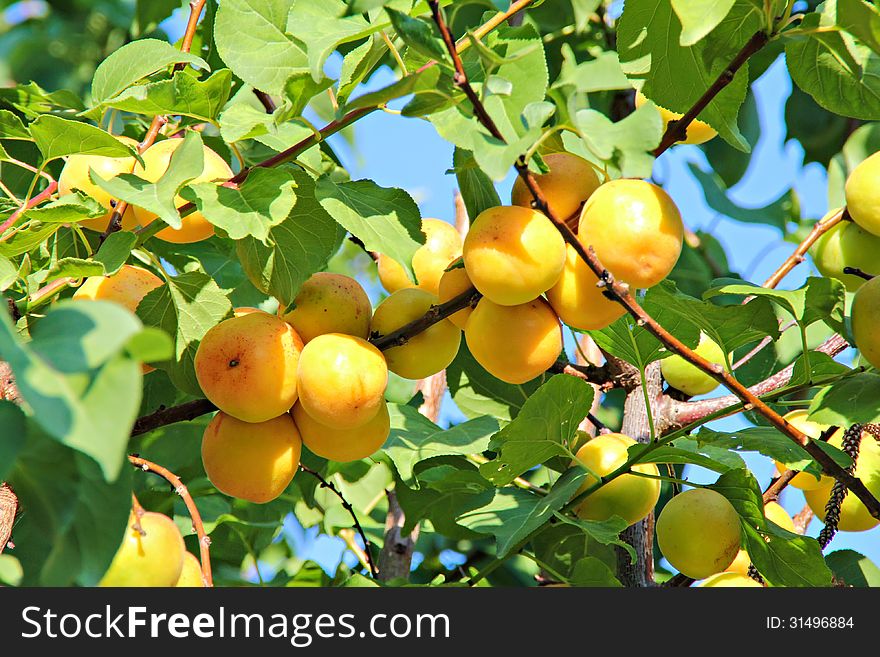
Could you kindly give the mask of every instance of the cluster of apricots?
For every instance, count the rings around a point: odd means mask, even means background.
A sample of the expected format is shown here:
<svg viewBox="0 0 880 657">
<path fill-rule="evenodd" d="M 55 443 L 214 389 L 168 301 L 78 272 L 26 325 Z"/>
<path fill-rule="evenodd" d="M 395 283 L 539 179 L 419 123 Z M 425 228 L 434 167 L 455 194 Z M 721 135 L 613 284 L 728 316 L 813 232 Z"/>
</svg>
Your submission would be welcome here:
<svg viewBox="0 0 880 657">
<path fill-rule="evenodd" d="M 193 554 L 187 551 L 181 533 L 173 520 L 165 515 L 139 509 L 131 512 L 123 540 L 106 572 L 100 582 L 101 587 L 203 587 L 203 580 L 200 562 Z"/>
</svg>

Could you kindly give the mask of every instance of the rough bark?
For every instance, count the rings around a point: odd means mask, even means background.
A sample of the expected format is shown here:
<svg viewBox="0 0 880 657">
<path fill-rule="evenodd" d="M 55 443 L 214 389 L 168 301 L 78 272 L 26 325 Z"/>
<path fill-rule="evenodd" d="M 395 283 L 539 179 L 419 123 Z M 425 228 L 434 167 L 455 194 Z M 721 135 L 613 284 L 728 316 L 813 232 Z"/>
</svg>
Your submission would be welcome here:
<svg viewBox="0 0 880 657">
<path fill-rule="evenodd" d="M 0 484 L 0 553 L 1 555 L 9 543 L 15 518 L 18 508 L 18 501 L 16 496 L 12 490 L 6 483 Z"/>
<path fill-rule="evenodd" d="M 405 522 L 404 514 L 393 491 L 386 491 L 389 506 L 386 518 L 385 533 L 383 547 L 380 553 L 378 567 L 380 581 L 388 581 L 398 578 L 408 578 L 410 573 L 412 557 L 419 530 L 418 525 L 410 535 L 403 535 L 401 531 Z"/>
<path fill-rule="evenodd" d="M 628 528 L 621 533 L 621 539 L 631 545 L 636 551 L 636 560 L 634 564 L 626 550 L 618 549 L 618 578 L 625 587 L 644 587 L 654 585 L 653 543 L 654 525 L 653 513 L 642 521 Z M 624 406 L 624 413 L 621 432 L 642 443 L 649 443 L 651 439 L 650 428 L 643 389 L 640 385 L 628 390 Z M 646 370 L 646 378 L 649 399 L 656 419 L 657 403 L 662 393 L 662 386 L 660 374 L 659 362 L 654 362 Z"/>
</svg>

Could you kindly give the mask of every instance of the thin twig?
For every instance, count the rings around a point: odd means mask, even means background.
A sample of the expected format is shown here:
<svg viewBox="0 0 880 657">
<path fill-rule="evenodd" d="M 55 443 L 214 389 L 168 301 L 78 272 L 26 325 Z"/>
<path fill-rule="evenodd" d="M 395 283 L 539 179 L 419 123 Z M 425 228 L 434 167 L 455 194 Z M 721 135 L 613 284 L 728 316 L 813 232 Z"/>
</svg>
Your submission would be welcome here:
<svg viewBox="0 0 880 657">
<path fill-rule="evenodd" d="M 473 287 L 444 303 L 431 306 L 424 315 L 394 331 L 385 335 L 377 336 L 371 338 L 372 343 L 379 349 L 383 351 L 393 347 L 404 345 L 412 337 L 424 331 L 431 326 L 459 311 L 469 306 L 474 306 L 481 297 L 480 293 Z"/>
<path fill-rule="evenodd" d="M 844 209 L 826 220 L 817 222 L 805 239 L 801 242 L 795 250 L 765 282 L 762 287 L 771 289 L 776 288 L 786 275 L 798 265 L 803 262 L 808 251 L 822 235 L 841 222 L 849 219 L 848 212 Z"/>
<path fill-rule="evenodd" d="M 43 191 L 31 198 L 12 213 L 8 219 L 2 224 L 0 224 L 0 236 L 8 229 L 11 228 L 26 211 L 35 207 L 52 196 L 58 188 L 57 182 L 53 180 Z"/>
<path fill-rule="evenodd" d="M 378 573 L 371 554 L 370 544 L 353 507 L 335 485 L 324 478 L 321 474 L 302 464 L 299 465 L 300 470 L 314 477 L 318 480 L 320 487 L 329 489 L 332 492 L 339 498 L 343 506 L 352 518 L 356 529 L 362 540 L 371 575 L 376 580 Z"/>
<path fill-rule="evenodd" d="M 514 166 L 533 197 L 533 206 L 551 220 L 566 241 L 599 279 L 599 283 L 608 297 L 618 302 L 644 327 L 672 353 L 679 355 L 723 385 L 746 404 L 747 408 L 755 410 L 795 443 L 803 447 L 820 465 L 825 472 L 843 483 L 865 504 L 872 516 L 880 519 L 880 503 L 861 481 L 843 469 L 805 434 L 790 423 L 742 384 L 722 366 L 711 362 L 687 346 L 662 326 L 642 308 L 630 291 L 629 285 L 616 279 L 601 263 L 592 248 L 585 247 L 564 221 L 553 212 L 524 157 L 520 157 Z M 455 67 L 454 81 L 473 105 L 474 114 L 491 135 L 503 142 L 503 136 L 469 82 L 450 31 L 443 17 L 438 0 L 428 0 L 432 15 Z M 728 68 L 730 77 L 755 52 L 766 43 L 768 36 L 762 32 L 754 35 Z M 695 106 L 689 113 L 695 117 L 703 108 Z M 686 130 L 688 114 L 680 122 Z M 712 98 L 706 93 L 703 106 Z"/>
<path fill-rule="evenodd" d="M 211 541 L 207 534 L 199 511 L 190 493 L 179 477 L 164 467 L 135 455 L 129 455 L 128 460 L 134 466 L 144 471 L 156 474 L 164 478 L 172 486 L 174 490 L 182 499 L 190 514 L 193 526 L 198 538 L 200 553 L 200 559 L 203 585 L 207 587 L 213 587 L 213 580 L 209 549 Z"/>
</svg>

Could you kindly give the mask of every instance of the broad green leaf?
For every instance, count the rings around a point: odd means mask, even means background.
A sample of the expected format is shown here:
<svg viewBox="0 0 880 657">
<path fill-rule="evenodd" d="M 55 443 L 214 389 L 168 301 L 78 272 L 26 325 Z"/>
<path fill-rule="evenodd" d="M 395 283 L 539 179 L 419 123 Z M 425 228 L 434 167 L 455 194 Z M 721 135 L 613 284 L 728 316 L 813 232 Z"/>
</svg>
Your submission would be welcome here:
<svg viewBox="0 0 880 657">
<path fill-rule="evenodd" d="M 30 133 L 46 161 L 77 153 L 115 157 L 123 157 L 132 155 L 131 149 L 121 141 L 103 130 L 89 124 L 46 114 L 41 116 L 30 125 Z"/>
<path fill-rule="evenodd" d="M 643 370 L 650 362 L 669 356 L 668 350 L 644 327 L 639 325 L 633 317 L 627 314 L 605 328 L 598 331 L 589 331 L 590 335 L 601 348 Z M 645 297 L 643 307 L 647 312 L 665 328 L 688 346 L 695 347 L 699 340 L 699 329 L 687 318 L 678 312 L 661 304 L 654 303 L 650 297 Z"/>
<path fill-rule="evenodd" d="M 96 201 L 80 192 L 75 192 L 63 196 L 55 200 L 25 212 L 24 216 L 30 220 L 46 223 L 73 223 L 106 215 L 108 211 Z"/>
<path fill-rule="evenodd" d="M 447 368 L 447 378 L 450 394 L 458 407 L 469 419 L 488 414 L 497 418 L 502 422 L 507 422 L 516 417 L 531 394 L 549 378 L 546 374 L 526 383 L 516 385 L 503 382 L 488 373 L 478 364 L 463 341 L 454 362 Z"/>
<path fill-rule="evenodd" d="M 647 298 L 654 306 L 667 308 L 671 313 L 682 317 L 698 327 L 727 353 L 731 353 L 739 347 L 758 341 L 768 336 L 775 340 L 779 335 L 779 324 L 771 302 L 763 298 L 757 298 L 744 305 L 722 306 L 696 299 L 679 292 L 673 283 L 665 281 L 647 291 Z"/>
<path fill-rule="evenodd" d="M 287 24 L 288 30 L 302 40 L 306 47 L 310 72 L 314 81 L 321 80 L 323 67 L 330 54 L 341 44 L 361 39 L 387 26 L 389 22 L 381 23 L 370 23 L 361 16 L 355 15 L 346 15 L 347 6 L 343 0 L 297 0 L 291 9 Z"/>
<path fill-rule="evenodd" d="M 475 160 L 473 154 L 469 151 L 456 147 L 453 156 L 453 165 L 459 189 L 466 207 L 469 219 L 473 221 L 484 210 L 501 205 L 501 202 L 492 180 L 480 169 Z"/>
<path fill-rule="evenodd" d="M 621 67 L 617 53 L 612 51 L 604 51 L 598 54 L 595 58 L 579 63 L 570 45 L 566 43 L 561 47 L 562 62 L 561 72 L 552 86 L 556 88 L 570 86 L 580 93 L 589 93 L 608 90 L 627 90 L 632 86 Z"/>
<path fill-rule="evenodd" d="M 733 279 L 720 279 L 715 286 L 704 294 L 705 299 L 725 294 L 764 297 L 783 309 L 804 328 L 816 322 L 823 321 L 834 330 L 843 331 L 845 293 L 843 285 L 839 280 L 823 277 L 809 277 L 804 285 L 796 290 L 781 290 L 764 288 L 754 284 Z"/>
<path fill-rule="evenodd" d="M 504 558 L 512 549 L 547 522 L 574 496 L 586 475 L 582 468 L 571 468 L 556 481 L 548 495 L 543 496 L 518 488 L 501 488 L 496 490 L 493 498 L 480 508 L 464 512 L 457 520 L 460 524 L 478 533 L 492 535 L 496 538 L 497 558 Z"/>
<path fill-rule="evenodd" d="M 386 43 L 377 35 L 374 36 L 349 52 L 344 57 L 338 83 L 337 97 L 340 103 L 344 104 L 351 94 L 379 63 L 388 50 Z"/>
<path fill-rule="evenodd" d="M 644 106 L 620 121 L 613 122 L 603 114 L 594 110 L 588 109 L 578 111 L 575 117 L 579 133 L 587 147 L 594 155 L 605 163 L 613 173 L 625 177 L 650 177 L 655 157 L 651 152 L 660 142 L 663 132 L 663 123 L 658 112 L 648 106 Z"/>
<path fill-rule="evenodd" d="M 836 4 L 836 23 L 842 28 L 854 36 L 860 41 L 871 48 L 876 53 L 880 53 L 880 12 L 875 4 L 861 0 L 836 0 L 836 3 L 829 2 L 826 5 L 826 11 Z"/>
<path fill-rule="evenodd" d="M 623 13 L 618 22 L 617 43 L 621 64 L 628 77 L 638 85 L 642 82 L 641 91 L 652 101 L 675 112 L 684 113 L 701 97 L 733 59 L 735 55 L 755 32 L 766 27 L 762 7 L 748 2 L 736 3 L 727 15 L 704 39 L 692 46 L 681 46 L 682 26 L 674 12 L 671 2 L 651 0 L 627 0 Z M 738 130 L 737 114 L 745 98 L 748 85 L 748 62 L 699 116 L 710 125 L 731 145 L 741 150 L 748 150 L 748 145 Z"/>
<path fill-rule="evenodd" d="M 442 62 L 446 61 L 449 56 L 442 39 L 434 23 L 424 18 L 412 17 L 388 6 L 385 10 L 389 16 L 391 24 L 396 32 L 407 45 L 424 56 Z"/>
<path fill-rule="evenodd" d="M 102 263 L 91 260 L 72 257 L 66 257 L 58 260 L 47 270 L 45 282 L 49 282 L 61 278 L 85 278 L 91 276 L 98 276 L 106 274 Z"/>
<path fill-rule="evenodd" d="M 78 94 L 66 89 L 48 92 L 43 89 L 35 82 L 31 82 L 7 88 L 0 88 L 0 102 L 10 105 L 32 119 L 36 118 L 43 114 L 59 110 L 65 111 L 74 110 L 78 111 L 84 109 L 83 103 Z"/>
<path fill-rule="evenodd" d="M 495 419 L 487 416 L 473 419 L 450 428 L 445 431 L 420 414 L 416 408 L 406 405 L 389 405 L 391 416 L 391 433 L 383 448 L 385 452 L 394 464 L 400 477 L 405 481 L 411 480 L 414 465 L 420 461 L 437 456 L 479 454 L 486 450 L 491 435 L 497 431 L 498 425 Z"/>
<path fill-rule="evenodd" d="M 272 246 L 267 246 L 251 236 L 237 241 L 237 254 L 245 273 L 256 288 L 277 298 L 283 306 L 289 305 L 295 297 L 300 287 L 312 274 L 325 268 L 328 260 L 335 253 L 344 237 L 344 231 L 318 201 L 315 195 L 315 183 L 305 172 L 290 170 L 296 184 L 296 203 L 287 218 L 269 231 L 269 240 Z"/>
<path fill-rule="evenodd" d="M 174 345 L 170 336 L 162 330 L 151 327 L 146 327 L 132 337 L 125 345 L 126 351 L 131 357 L 143 363 L 150 363 L 168 360 L 174 356 Z"/>
<path fill-rule="evenodd" d="M 865 372 L 849 377 L 821 389 L 813 399 L 810 406 L 810 420 L 831 426 L 848 427 L 856 423 L 875 422 L 880 421 L 880 375 L 870 372 Z"/>
<path fill-rule="evenodd" d="M 595 559 L 610 569 L 617 569 L 617 555 L 613 545 L 619 541 L 618 535 L 625 527 L 626 522 L 619 517 L 602 523 L 595 521 L 582 521 L 582 523 L 558 523 L 549 525 L 534 536 L 531 542 L 535 553 L 539 560 L 555 573 L 570 581 L 578 564 L 586 559 Z"/>
<path fill-rule="evenodd" d="M 792 190 L 787 191 L 774 201 L 762 207 L 756 208 L 745 208 L 738 205 L 729 198 L 720 176 L 714 173 L 706 173 L 692 161 L 688 166 L 692 174 L 700 185 L 707 204 L 710 208 L 720 214 L 735 220 L 747 223 L 767 224 L 778 228 L 783 234 L 787 232 L 788 223 L 796 218 L 798 210 Z"/>
<path fill-rule="evenodd" d="M 45 241 L 54 233 L 60 229 L 62 225 L 58 223 L 37 223 L 26 228 L 20 229 L 13 235 L 0 243 L 0 256 L 11 258 L 28 252 L 39 247 Z"/>
<path fill-rule="evenodd" d="M 141 374 L 139 365 L 118 355 L 124 344 L 140 327 L 130 314 L 118 305 L 107 302 L 67 302 L 57 303 L 43 320 L 32 329 L 33 340 L 29 343 L 21 343 L 5 312 L 0 314 L 0 357 L 11 365 L 20 394 L 38 424 L 55 439 L 94 458 L 108 481 L 116 480 L 122 466 L 130 430 L 139 409 L 141 390 Z"/>
<path fill-rule="evenodd" d="M 202 271 L 188 271 L 167 279 L 167 284 L 148 293 L 139 305 L 137 311 L 145 326 L 158 328 L 170 335 L 174 343 L 173 359 L 155 364 L 158 368 L 166 371 L 174 384 L 182 391 L 195 395 L 201 395 L 201 390 L 195 375 L 194 358 L 201 340 L 207 331 L 231 313 L 232 304 L 213 279 Z"/>
<path fill-rule="evenodd" d="M 126 262 L 137 241 L 135 234 L 127 231 L 117 231 L 107 236 L 107 237 L 92 258 L 103 266 L 104 274 L 109 276 L 116 273 Z"/>
<path fill-rule="evenodd" d="M 680 46 L 691 46 L 701 40 L 721 22 L 733 6 L 737 0 L 671 0 L 672 6 L 681 23 Z"/>
<path fill-rule="evenodd" d="M 300 116 L 313 97 L 333 86 L 334 81 L 322 75 L 316 81 L 308 72 L 300 71 L 291 75 L 285 83 L 284 90 L 284 95 L 287 101 L 287 107 L 284 108 L 290 116 Z"/>
<path fill-rule="evenodd" d="M 785 44 L 786 62 L 793 81 L 799 87 L 812 96 L 819 105 L 839 115 L 866 120 L 880 119 L 880 83 L 877 73 L 880 62 L 880 57 L 867 46 L 857 42 L 847 32 L 833 31 L 820 31 L 833 25 L 833 19 L 825 14 L 809 13 L 804 18 L 799 27 L 809 35 L 790 38 Z"/>
<path fill-rule="evenodd" d="M 295 182 L 290 173 L 278 169 L 256 168 L 238 188 L 229 188 L 211 183 L 194 184 L 183 191 L 181 195 L 185 199 L 193 202 L 209 222 L 226 232 L 229 237 L 236 240 L 251 236 L 268 246 L 269 231 L 286 219 L 296 202 Z"/>
<path fill-rule="evenodd" d="M 95 72 L 92 84 L 92 94 L 93 102 L 98 105 L 112 98 L 139 80 L 176 63 L 184 63 L 208 69 L 208 64 L 201 58 L 189 53 L 184 53 L 167 42 L 156 39 L 141 39 L 127 44 L 116 50 L 99 65 Z"/>
<path fill-rule="evenodd" d="M 363 94 L 350 101 L 346 108 L 346 112 L 361 108 L 384 105 L 391 101 L 401 97 L 426 91 L 431 91 L 435 89 L 440 75 L 440 68 L 435 66 L 424 70 L 412 73 L 377 91 Z"/>
<path fill-rule="evenodd" d="M 733 468 L 742 468 L 746 465 L 741 459 L 734 465 L 720 461 L 700 453 L 697 448 L 693 449 L 686 449 L 675 446 L 663 446 L 646 454 L 636 462 L 671 464 L 693 464 L 720 473 L 726 472 Z M 634 446 L 630 448 L 631 453 L 640 451 L 644 447 Z"/>
<path fill-rule="evenodd" d="M 801 470 L 811 463 L 812 459 L 806 451 L 789 438 L 773 427 L 765 426 L 743 428 L 737 431 L 727 432 L 718 431 L 705 427 L 701 427 L 699 432 L 695 437 L 700 447 L 709 446 L 741 452 L 758 452 L 793 469 Z"/>
<path fill-rule="evenodd" d="M 369 180 L 336 183 L 329 176 L 319 179 L 315 188 L 315 196 L 321 207 L 345 229 L 363 241 L 366 249 L 385 254 L 402 264 L 407 271 L 412 272 L 411 263 L 414 252 L 424 243 L 425 237 L 421 230 L 421 217 L 418 207 L 408 193 L 398 188 L 384 188 Z"/>
<path fill-rule="evenodd" d="M 98 466 L 91 459 L 48 438 L 32 426 L 26 443 L 13 465 L 9 480 L 19 498 L 22 508 L 26 510 L 15 528 L 16 543 L 27 548 L 14 551 L 24 570 L 23 584 L 27 586 L 93 586 L 97 584 L 109 565 L 121 542 L 127 525 L 131 506 L 131 468 L 126 468 L 112 484 L 105 481 Z"/>
<path fill-rule="evenodd" d="M 858 587 L 880 587 L 880 568 L 865 556 L 853 550 L 845 549 L 829 553 L 825 558 L 827 564 L 834 574 L 835 579 L 847 586 Z"/>
<path fill-rule="evenodd" d="M 10 401 L 0 400 L 0 434 L 3 438 L 0 442 L 0 481 L 5 481 L 14 465 L 17 455 L 24 445 L 27 433 L 26 417 L 20 407 Z"/>
<path fill-rule="evenodd" d="M 228 100 L 231 88 L 232 74 L 228 68 L 216 71 L 202 82 L 186 72 L 179 72 L 171 79 L 130 87 L 114 97 L 105 101 L 103 106 L 137 114 L 152 116 L 164 114 L 189 116 L 198 120 L 211 122 L 215 121 L 220 111 Z"/>
<path fill-rule="evenodd" d="M 14 284 L 18 277 L 18 267 L 10 260 L 0 255 L 0 291 L 4 291 Z"/>
<path fill-rule="evenodd" d="M 224 0 L 218 8 L 214 25 L 214 38 L 219 55 L 233 72 L 248 84 L 269 94 L 280 95 L 288 78 L 295 72 L 309 70 L 309 62 L 306 52 L 292 36 L 287 33 L 288 19 L 293 4 L 293 0 Z"/>
<path fill-rule="evenodd" d="M 204 167 L 204 153 L 202 139 L 197 131 L 189 131 L 181 144 L 172 153 L 167 169 L 155 183 L 148 182 L 134 174 L 122 174 L 114 178 L 105 180 L 92 170 L 90 174 L 91 181 L 112 195 L 113 198 L 117 198 L 157 215 L 163 221 L 173 228 L 181 228 L 182 222 L 177 206 L 177 197 L 184 185 L 202 174 Z"/>
<path fill-rule="evenodd" d="M 573 586 L 584 587 L 600 587 L 619 588 L 623 586 L 617 579 L 609 566 L 600 560 L 594 557 L 586 557 L 575 564 L 575 566 L 570 578 L 570 581 Z"/>
<path fill-rule="evenodd" d="M 525 472 L 555 456 L 566 456 L 571 454 L 569 444 L 576 433 L 579 423 L 584 419 L 591 406 L 594 394 L 591 386 L 577 377 L 560 374 L 550 379 L 529 397 L 515 419 L 493 436 L 489 446 L 496 454 L 495 458 L 479 467 L 481 474 L 498 486 L 506 485 Z"/>
<path fill-rule="evenodd" d="M 815 539 L 791 533 L 767 521 L 763 514 L 763 504 L 760 487 L 752 474 L 747 469 L 738 469 L 722 474 L 712 488 L 726 497 L 738 512 L 742 523 L 744 547 L 747 551 L 753 563 L 767 582 L 773 586 L 796 587 L 825 587 L 831 584 L 831 572 L 825 564 L 820 548 Z"/>
<path fill-rule="evenodd" d="M 31 140 L 31 135 L 27 128 L 18 116 L 12 112 L 4 109 L 0 111 L 0 139 Z"/>
</svg>

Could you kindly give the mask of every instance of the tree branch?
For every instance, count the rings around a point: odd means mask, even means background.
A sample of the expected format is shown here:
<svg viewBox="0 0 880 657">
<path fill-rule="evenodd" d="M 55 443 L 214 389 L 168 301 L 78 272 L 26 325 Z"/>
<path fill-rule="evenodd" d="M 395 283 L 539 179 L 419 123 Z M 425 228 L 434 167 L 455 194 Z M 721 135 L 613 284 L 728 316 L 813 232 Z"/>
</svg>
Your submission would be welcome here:
<svg viewBox="0 0 880 657">
<path fill-rule="evenodd" d="M 0 483 L 0 555 L 10 542 L 11 534 L 18 508 L 18 498 L 7 483 Z"/>
<path fill-rule="evenodd" d="M 200 559 L 203 583 L 205 587 L 213 587 L 213 580 L 209 549 L 211 541 L 205 530 L 200 513 L 190 493 L 179 477 L 167 469 L 152 462 L 135 455 L 129 455 L 128 460 L 134 466 L 146 472 L 151 472 L 164 478 L 182 499 L 190 514 L 194 530 L 197 534 L 200 551 Z"/>
<path fill-rule="evenodd" d="M 167 425 L 192 420 L 200 416 L 217 410 L 216 406 L 206 399 L 199 399 L 168 408 L 163 407 L 153 413 L 139 418 L 135 422 L 130 436 L 137 436 Z"/>
<path fill-rule="evenodd" d="M 405 523 L 405 516 L 394 491 L 386 491 L 389 507 L 386 519 L 384 542 L 379 557 L 379 579 L 384 582 L 399 578 L 408 578 L 410 573 L 413 551 L 420 527 L 416 526 L 411 534 L 407 536 L 402 535 L 401 530 Z"/>
<path fill-rule="evenodd" d="M 316 471 L 300 463 L 300 470 L 316 478 L 321 488 L 326 488 L 335 494 L 340 500 L 343 506 L 352 518 L 356 530 L 360 536 L 364 545 L 365 554 L 371 575 L 375 579 L 379 576 L 372 557 L 370 544 L 355 512 L 353 507 L 333 483 L 328 481 L 320 474 Z"/>
<path fill-rule="evenodd" d="M 57 182 L 53 180 L 49 184 L 43 191 L 29 199 L 10 215 L 10 217 L 2 224 L 0 224 L 0 236 L 8 229 L 15 225 L 18 220 L 26 211 L 35 207 L 52 196 L 58 188 Z M 0 237 L 0 243 L 9 238 L 4 238 Z"/>
<path fill-rule="evenodd" d="M 552 221 L 565 240 L 596 275 L 606 295 L 619 303 L 673 354 L 679 355 L 726 387 L 749 408 L 757 411 L 785 435 L 806 450 L 827 474 L 842 482 L 865 504 L 872 516 L 880 519 L 880 503 L 861 481 L 843 469 L 805 434 L 791 424 L 759 398 L 722 367 L 707 360 L 670 333 L 642 308 L 630 291 L 629 285 L 616 279 L 601 263 L 592 248 L 586 248 L 561 218 L 555 215 L 523 156 L 513 165 L 533 197 L 533 206 Z M 489 133 L 504 143 L 504 138 L 468 81 L 461 59 L 455 49 L 455 43 L 442 15 L 438 0 L 428 0 L 432 15 L 455 66 L 454 81 L 474 106 L 474 113 Z M 767 42 L 768 38 L 765 33 L 756 33 L 727 69 L 729 78 L 755 52 Z M 708 91 L 701 100 L 688 114 L 695 117 L 710 100 Z M 718 86 L 716 93 L 728 83 L 729 79 L 722 83 L 717 80 L 709 90 Z M 686 116 L 680 121 L 686 130 Z"/>
<path fill-rule="evenodd" d="M 799 264 L 803 262 L 808 251 L 820 237 L 844 220 L 850 220 L 848 210 L 844 209 L 824 221 L 818 221 L 805 239 L 801 242 L 795 250 L 765 282 L 762 287 L 771 289 L 776 288 L 783 278 Z"/>
<path fill-rule="evenodd" d="M 731 62 L 719 75 L 706 91 L 686 113 L 678 120 L 669 122 L 660 143 L 653 153 L 656 158 L 677 142 L 684 140 L 687 135 L 687 128 L 722 90 L 732 82 L 737 72 L 746 62 L 753 55 L 763 48 L 769 40 L 768 34 L 763 31 L 755 33 L 737 54 Z"/>
<path fill-rule="evenodd" d="M 431 306 L 424 315 L 394 331 L 385 335 L 378 335 L 371 338 L 371 342 L 379 349 L 383 351 L 395 347 L 404 345 L 412 337 L 419 334 L 440 321 L 469 306 L 474 306 L 482 296 L 475 288 L 471 288 L 444 303 Z"/>
</svg>

